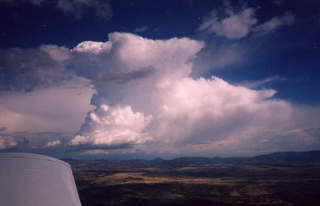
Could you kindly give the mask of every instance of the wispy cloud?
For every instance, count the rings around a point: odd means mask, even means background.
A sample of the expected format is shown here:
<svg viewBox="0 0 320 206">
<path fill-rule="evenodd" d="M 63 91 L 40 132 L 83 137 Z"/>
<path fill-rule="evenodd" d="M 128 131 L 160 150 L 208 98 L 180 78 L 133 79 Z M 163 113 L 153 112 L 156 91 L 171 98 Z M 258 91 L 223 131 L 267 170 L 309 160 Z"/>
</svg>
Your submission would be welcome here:
<svg viewBox="0 0 320 206">
<path fill-rule="evenodd" d="M 219 17 L 216 11 L 212 11 L 209 16 L 205 17 L 198 29 L 200 31 L 204 31 L 215 34 L 218 36 L 225 37 L 231 39 L 240 39 L 248 36 L 252 33 L 259 35 L 263 35 L 276 30 L 284 26 L 290 26 L 294 23 L 295 19 L 294 15 L 290 12 L 287 12 L 281 16 L 277 17 L 273 17 L 269 20 L 263 23 L 261 23 L 256 14 L 257 9 L 252 7 L 248 8 L 245 8 L 238 12 L 234 12 L 234 11 L 229 5 L 226 9 L 225 16 Z"/>
<path fill-rule="evenodd" d="M 253 89 L 258 88 L 267 84 L 281 81 L 285 81 L 287 79 L 277 76 L 272 76 L 261 80 L 253 81 L 240 82 L 239 85 L 245 86 L 246 87 L 251 88 Z"/>
<path fill-rule="evenodd" d="M 140 34 L 138 33 L 143 33 L 147 31 L 148 29 L 149 31 L 149 27 L 147 26 L 141 26 L 143 27 L 139 27 L 133 30 L 135 31 L 132 32 L 136 33 Z"/>
<path fill-rule="evenodd" d="M 63 12 L 71 15 L 78 19 L 82 18 L 89 10 L 93 11 L 97 17 L 103 20 L 109 20 L 112 18 L 113 14 L 112 8 L 109 0 L 53 0 L 55 1 L 47 0 L 0 0 L 0 3 L 3 3 L 15 6 L 15 5 L 19 5 L 23 3 L 27 3 L 38 7 L 45 6 L 53 6 Z"/>
<path fill-rule="evenodd" d="M 282 16 L 278 17 L 274 17 L 268 21 L 258 26 L 253 29 L 253 32 L 257 33 L 257 35 L 263 35 L 276 30 L 284 26 L 290 26 L 295 22 L 295 18 L 292 13 L 288 12 L 287 12 Z"/>
<path fill-rule="evenodd" d="M 257 19 L 254 15 L 255 10 L 252 8 L 248 8 L 238 13 L 232 13 L 234 12 L 229 13 L 227 17 L 220 19 L 217 16 L 215 12 L 212 12 L 210 16 L 205 19 L 202 23 L 199 28 L 200 31 L 206 31 L 214 33 L 219 36 L 228 37 L 226 38 L 235 39 L 239 39 L 247 36 L 251 31 L 252 27 L 256 24 L 258 20 Z"/>
</svg>

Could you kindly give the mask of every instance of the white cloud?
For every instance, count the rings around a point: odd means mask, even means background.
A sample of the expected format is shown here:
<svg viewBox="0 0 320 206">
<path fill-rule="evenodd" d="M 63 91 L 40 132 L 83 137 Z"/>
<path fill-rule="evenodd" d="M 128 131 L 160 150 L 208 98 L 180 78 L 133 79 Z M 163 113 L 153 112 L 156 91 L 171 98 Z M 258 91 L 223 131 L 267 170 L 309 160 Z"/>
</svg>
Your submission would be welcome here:
<svg viewBox="0 0 320 206">
<path fill-rule="evenodd" d="M 193 65 L 192 74 L 193 77 L 199 77 L 206 73 L 206 72 L 219 69 L 222 69 L 228 66 L 233 65 L 240 62 L 245 59 L 245 53 L 242 48 L 236 45 L 225 45 L 219 46 L 215 45 L 213 46 L 209 46 L 209 50 L 208 48 L 204 51 L 200 52 L 197 56 L 193 61 Z"/>
<path fill-rule="evenodd" d="M 219 154 L 269 151 L 273 148 L 282 149 L 291 148 L 312 148 L 311 142 L 319 142 L 314 134 L 295 132 L 296 138 L 291 139 L 285 134 L 296 129 L 302 130 L 307 127 L 319 128 L 317 115 L 320 111 L 309 108 L 302 108 L 283 100 L 274 99 L 275 90 L 256 90 L 245 86 L 233 85 L 218 77 L 207 78 L 194 77 L 194 74 L 203 72 L 203 67 L 199 66 L 198 56 L 205 46 L 204 42 L 185 38 L 174 38 L 166 40 L 152 40 L 128 33 L 111 33 L 107 42 L 84 41 L 71 50 L 53 46 L 45 46 L 31 50 L 18 50 L 18 55 L 14 52 L 6 52 L 13 58 L 5 57 L 6 65 L 20 65 L 21 62 L 27 65 L 24 72 L 34 79 L 39 69 L 43 73 L 56 71 L 62 77 L 57 80 L 58 84 L 51 82 L 51 75 L 46 76 L 48 84 L 39 83 L 29 92 L 19 90 L 14 81 L 11 92 L 0 92 L 0 122 L 1 134 L 10 134 L 25 131 L 19 135 L 12 135 L 12 143 L 8 142 L 8 137 L 2 141 L 3 148 L 8 147 L 29 133 L 35 133 L 32 143 L 40 148 L 59 145 L 64 146 L 101 148 L 116 149 L 118 154 L 127 152 L 171 153 L 198 153 L 208 154 L 213 151 Z M 218 57 L 213 58 L 211 65 L 222 65 L 234 61 L 232 48 L 216 52 L 223 60 L 219 63 Z M 71 139 L 60 135 L 52 134 L 42 139 L 41 144 L 35 144 L 35 139 L 41 137 L 43 131 L 58 131 L 64 133 L 78 133 Z M 267 79 L 257 84 L 271 81 Z M 92 106 L 88 106 L 90 97 Z M 213 56 L 208 52 L 208 59 Z M 308 141 L 302 141 L 303 138 L 308 138 Z"/>
<path fill-rule="evenodd" d="M 4 132 L 9 133 L 26 131 L 27 132 L 40 132 L 49 131 L 72 132 L 76 132 L 79 128 L 83 119 L 85 116 L 86 112 L 93 108 L 90 105 L 90 98 L 95 91 L 87 87 L 88 81 L 80 78 L 69 81 L 65 85 L 36 89 L 30 92 L 0 92 L 0 125 L 7 128 Z"/>
<path fill-rule="evenodd" d="M 107 105 L 101 104 L 98 109 L 93 112 L 89 112 L 87 119 L 87 125 L 83 125 L 84 128 L 82 133 L 74 138 L 70 143 L 71 145 L 86 144 L 92 144 L 97 145 L 102 144 L 109 145 L 126 143 L 130 143 L 135 144 L 144 143 L 148 140 L 148 136 L 142 132 L 144 130 L 151 120 L 151 116 L 145 116 L 141 113 L 137 112 L 133 112 L 131 106 L 118 106 L 110 109 Z"/>
<path fill-rule="evenodd" d="M 145 39 L 139 36 L 127 33 L 113 33 L 109 35 L 109 42 L 91 44 L 81 43 L 74 49 L 74 57 L 71 61 L 75 65 L 75 69 L 78 74 L 94 81 L 103 80 L 105 81 L 99 81 L 99 84 L 108 83 L 119 80 L 130 80 L 139 78 L 152 73 L 158 73 L 152 77 L 163 76 L 188 75 L 191 71 L 191 61 L 188 65 L 184 63 L 204 46 L 203 42 L 192 40 L 185 38 L 178 39 L 174 38 L 167 40 L 155 40 Z M 106 50 L 97 50 L 97 45 L 101 45 L 99 44 L 109 45 Z M 172 63 L 174 61 L 179 67 L 172 69 Z M 86 50 L 79 50 L 79 47 L 86 47 Z M 109 82 L 104 80 L 112 80 Z"/>
<path fill-rule="evenodd" d="M 221 19 L 219 19 L 213 12 L 211 16 L 200 25 L 199 30 L 206 30 L 210 32 L 212 32 L 218 35 L 219 36 L 221 36 L 233 39 L 239 39 L 244 37 L 248 35 L 250 32 L 253 26 L 257 23 L 257 19 L 254 15 L 255 10 L 252 8 L 248 8 L 238 13 L 234 13 L 228 14 L 230 15 L 225 18 Z"/>
<path fill-rule="evenodd" d="M 212 11 L 210 15 L 204 19 L 204 20 L 197 30 L 216 34 L 218 36 L 225 37 L 231 39 L 240 39 L 246 37 L 251 33 L 255 33 L 258 35 L 262 35 L 268 33 L 277 29 L 284 26 L 290 26 L 294 23 L 295 19 L 293 13 L 287 12 L 282 16 L 278 17 L 274 17 L 264 23 L 261 24 L 255 14 L 257 9 L 253 8 L 246 8 L 241 11 L 237 13 L 233 12 L 231 8 L 226 9 L 227 16 L 220 18 L 217 15 L 215 11 Z"/>
<path fill-rule="evenodd" d="M 254 28 L 253 31 L 257 33 L 259 35 L 263 35 L 276 30 L 281 27 L 286 26 L 290 26 L 294 23 L 295 19 L 295 18 L 292 13 L 288 12 L 287 12 L 282 16 L 278 17 L 274 17 L 270 20 Z"/>
<path fill-rule="evenodd" d="M 74 75 L 72 71 L 68 70 L 67 65 L 70 60 L 72 54 L 70 50 L 64 47 L 60 47 L 53 45 L 44 45 L 37 48 L 29 49 L 21 49 L 17 48 L 4 50 L 0 50 L 0 76 L 5 78 L 0 78 L 0 126 L 8 128 L 4 132 L 9 133 L 24 132 L 28 132 L 32 133 L 52 131 L 67 132 L 75 132 L 79 129 L 80 125 L 88 110 L 93 109 L 90 105 L 90 98 L 95 91 L 91 89 L 89 80 Z"/>
<path fill-rule="evenodd" d="M 272 77 L 268 77 L 264 79 L 255 81 L 250 81 L 240 82 L 239 85 L 254 89 L 257 88 L 258 88 L 267 84 L 281 81 L 285 81 L 287 79 L 277 76 L 270 76 Z"/>
<path fill-rule="evenodd" d="M 97 94 L 93 96 L 92 102 L 97 108 L 88 114 L 86 120 L 78 134 L 69 144 L 75 145 L 88 144 L 111 146 L 110 145 L 132 144 L 134 148 L 140 151 L 173 153 L 186 152 L 209 152 L 213 150 L 221 152 L 242 152 L 248 150 L 252 151 L 261 146 L 256 144 L 265 144 L 260 137 L 270 134 L 281 133 L 303 124 L 299 119 L 302 115 L 296 115 L 298 108 L 285 101 L 273 99 L 276 90 L 255 90 L 241 86 L 236 86 L 216 77 L 209 79 L 191 77 L 193 70 L 197 68 L 193 61 L 198 52 L 205 46 L 202 42 L 185 38 L 180 39 L 176 38 L 165 40 L 152 40 L 126 33 L 114 33 L 109 36 L 108 44 L 110 49 L 99 52 L 89 49 L 85 51 L 75 50 L 73 64 L 81 66 L 79 74 L 91 79 Z"/>
<path fill-rule="evenodd" d="M 69 49 L 68 49 L 64 47 L 60 47 L 53 45 L 44 45 L 40 47 L 39 46 L 39 50 L 44 52 L 53 60 L 60 63 L 64 63 L 66 61 L 70 58 L 70 54 Z"/>
<path fill-rule="evenodd" d="M 88 41 L 84 41 L 77 45 L 73 50 L 74 51 L 78 52 L 89 53 L 98 54 L 104 52 L 109 52 L 112 46 L 110 42 L 100 42 Z"/>
<path fill-rule="evenodd" d="M 45 147 L 53 147 L 57 146 L 61 144 L 61 141 L 59 140 L 53 140 L 55 141 L 51 141 L 47 143 Z"/>
<path fill-rule="evenodd" d="M 6 149 L 11 148 L 17 145 L 17 142 L 12 139 L 11 138 L 0 135 L 0 150 L 2 150 Z"/>
</svg>

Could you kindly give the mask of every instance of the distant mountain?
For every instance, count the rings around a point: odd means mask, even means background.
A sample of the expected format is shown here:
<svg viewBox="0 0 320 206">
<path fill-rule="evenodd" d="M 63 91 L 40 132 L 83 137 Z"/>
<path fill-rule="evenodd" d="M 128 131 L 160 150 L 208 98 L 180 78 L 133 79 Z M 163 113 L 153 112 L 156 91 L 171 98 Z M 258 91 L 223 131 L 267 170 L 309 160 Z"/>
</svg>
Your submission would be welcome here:
<svg viewBox="0 0 320 206">
<path fill-rule="evenodd" d="M 86 164 L 94 164 L 96 168 L 100 166 L 104 168 L 109 167 L 114 169 L 119 168 L 145 168 L 149 167 L 164 168 L 187 167 L 196 166 L 209 166 L 213 164 L 286 164 L 305 164 L 320 163 L 320 151 L 308 151 L 306 152 L 280 152 L 262 155 L 257 156 L 253 157 L 235 157 L 223 158 L 217 157 L 213 158 L 203 157 L 183 157 L 177 158 L 170 160 L 166 160 L 158 158 L 151 160 L 140 159 L 122 160 L 109 159 L 87 160 L 80 160 L 64 159 L 68 162 L 73 165 Z"/>
<path fill-rule="evenodd" d="M 257 156 L 252 158 L 251 159 L 264 162 L 275 162 L 279 161 L 288 162 L 320 162 L 320 151 L 308 151 L 306 152 L 279 152 L 270 154 L 262 155 Z"/>
</svg>

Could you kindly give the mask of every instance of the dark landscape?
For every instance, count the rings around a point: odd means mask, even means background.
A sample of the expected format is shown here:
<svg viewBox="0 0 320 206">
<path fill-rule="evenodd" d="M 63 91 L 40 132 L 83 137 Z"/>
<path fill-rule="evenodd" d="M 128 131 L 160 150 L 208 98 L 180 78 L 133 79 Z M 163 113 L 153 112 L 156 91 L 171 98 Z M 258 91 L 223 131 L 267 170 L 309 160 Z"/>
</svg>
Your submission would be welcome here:
<svg viewBox="0 0 320 206">
<path fill-rule="evenodd" d="M 274 205 L 281 206 L 316 205 L 320 200 L 320 151 L 312 151 L 310 152 L 285 152 L 246 158 L 216 158 L 186 157 L 169 160 L 158 159 L 148 160 L 66 160 L 72 165 L 81 201 L 83 206 L 135 205 L 231 205 Z"/>
</svg>

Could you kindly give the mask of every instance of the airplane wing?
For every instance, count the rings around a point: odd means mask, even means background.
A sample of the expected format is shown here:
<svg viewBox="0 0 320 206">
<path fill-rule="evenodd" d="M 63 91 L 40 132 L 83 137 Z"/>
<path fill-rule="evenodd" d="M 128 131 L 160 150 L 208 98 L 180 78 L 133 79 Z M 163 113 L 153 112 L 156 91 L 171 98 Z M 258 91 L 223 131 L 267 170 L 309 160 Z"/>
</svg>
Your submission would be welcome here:
<svg viewBox="0 0 320 206">
<path fill-rule="evenodd" d="M 20 153 L 0 153 L 0 204 L 4 206 L 81 206 L 77 190 L 71 168 L 69 164 L 60 160 L 50 157 L 36 154 Z"/>
</svg>

